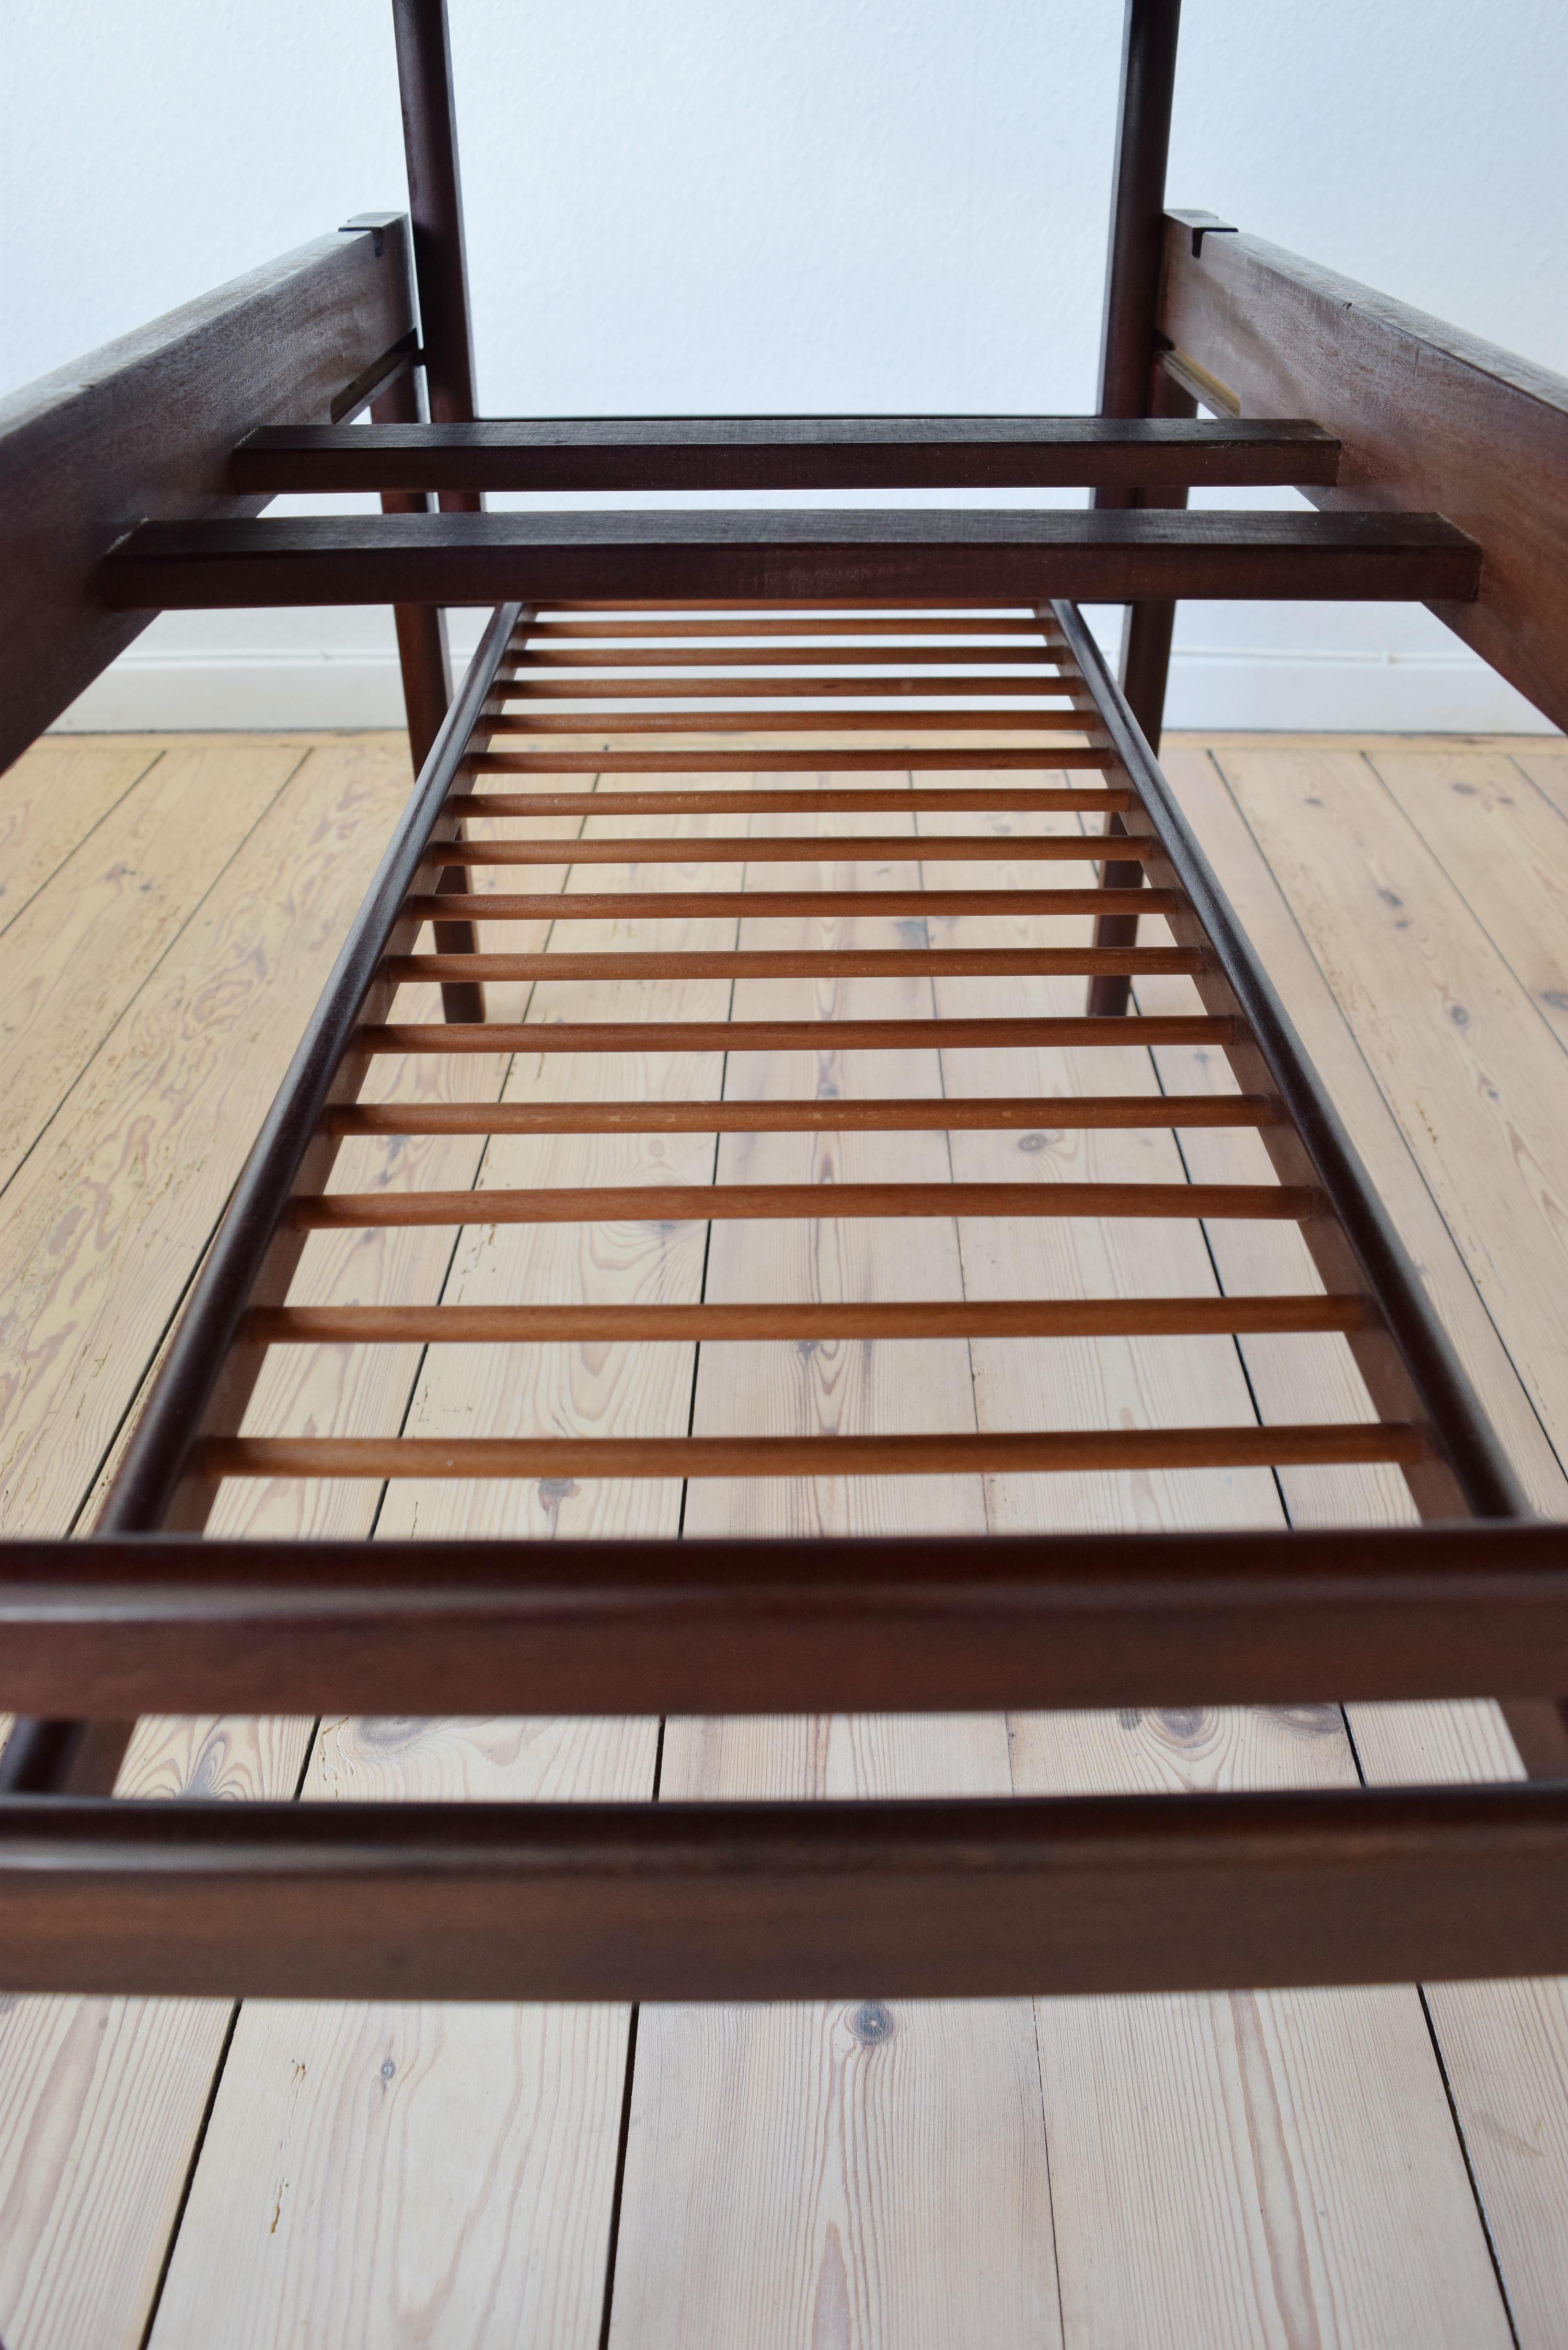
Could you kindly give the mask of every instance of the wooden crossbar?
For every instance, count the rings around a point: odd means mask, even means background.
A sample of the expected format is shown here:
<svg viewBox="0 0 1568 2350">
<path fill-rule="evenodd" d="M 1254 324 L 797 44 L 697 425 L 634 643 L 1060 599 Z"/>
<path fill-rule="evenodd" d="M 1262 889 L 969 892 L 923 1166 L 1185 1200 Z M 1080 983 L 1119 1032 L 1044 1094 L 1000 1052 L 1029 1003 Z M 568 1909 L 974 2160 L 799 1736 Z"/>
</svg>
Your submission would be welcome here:
<svg viewBox="0 0 1568 2350">
<path fill-rule="evenodd" d="M 1082 836 L 927 834 L 916 836 L 884 835 L 766 837 L 696 835 L 618 838 L 587 837 L 566 840 L 535 837 L 472 840 L 446 845 L 431 855 L 449 867 L 482 868 L 520 864 L 560 865 L 642 863 L 724 864 L 822 862 L 825 849 L 835 863 L 885 862 L 902 849 L 907 862 L 1086 862 L 1095 847 Z M 1119 860 L 1139 862 L 1155 852 L 1142 844 L 1117 842 L 1116 854 Z"/>
<path fill-rule="evenodd" d="M 917 1435 L 701 1438 L 217 1438 L 202 1440 L 198 1456 L 201 1467 L 213 1477 L 306 1477 L 457 1480 L 568 1477 L 744 1478 L 1114 1472 L 1137 1470 L 1413 1463 L 1424 1458 L 1428 1443 L 1420 1429 L 1384 1421 L 1314 1426 L 1256 1426 L 984 1433 L 930 1431 Z"/>
<path fill-rule="evenodd" d="M 304 1230 L 458 1223 L 535 1223 L 625 1220 L 857 1219 L 871 1217 L 984 1217 L 1233 1218 L 1303 1222 L 1322 1212 L 1322 1196 L 1308 1188 L 1262 1184 L 1042 1182 L 879 1183 L 650 1185 L 341 1193 L 299 1196 L 289 1210 L 290 1222 Z"/>
<path fill-rule="evenodd" d="M 1205 967 L 1200 951 L 1182 948 L 1037 948 L 1017 949 L 916 949 L 685 951 L 510 954 L 506 953 L 421 954 L 387 958 L 382 973 L 394 983 L 547 979 L 581 981 L 668 980 L 711 977 L 761 978 L 1079 975 L 1112 971 L 1137 975 L 1194 975 Z"/>
<path fill-rule="evenodd" d="M 484 816 L 664 815 L 668 814 L 906 813 L 992 811 L 1000 813 L 1123 813 L 1130 805 L 1130 795 L 1110 788 L 988 786 L 979 783 L 968 786 L 787 790 L 680 790 L 671 787 L 633 792 L 516 793 L 456 792 L 447 800 L 446 813 L 455 817 Z"/>
<path fill-rule="evenodd" d="M 747 773 L 818 774 L 1068 769 L 1087 772 L 1113 768 L 1116 763 L 1104 747 L 1048 743 L 1026 747 L 973 746 L 935 749 L 915 745 L 875 748 L 815 745 L 798 749 L 746 747 L 742 763 Z M 465 763 L 471 774 L 736 774 L 737 753 L 695 749 L 635 751 L 609 747 L 593 753 L 563 748 L 546 753 L 474 751 Z"/>
<path fill-rule="evenodd" d="M 420 921 L 452 920 L 575 921 L 685 920 L 708 917 L 755 920 L 786 918 L 917 917 L 937 920 L 961 915 L 1027 915 L 1040 918 L 1180 913 L 1186 903 L 1179 891 L 1158 889 L 1016 889 L 1000 887 L 976 889 L 765 890 L 521 893 L 409 893 L 406 914 Z M 832 861 L 832 836 L 815 841 L 819 862 Z M 1151 1041 L 1147 1023 L 1138 1027 L 1141 1041 Z M 1085 841 L 1084 857 L 1092 858 L 1096 844 Z"/>
<path fill-rule="evenodd" d="M 624 1101 L 379 1103 L 329 1108 L 323 1124 L 334 1136 L 481 1133 L 744 1132 L 870 1130 L 914 1131 L 1262 1127 L 1282 1121 L 1279 1103 L 1266 1096 L 1166 1096 L 954 1097 L 938 1097 L 677 1101 L 654 1099 Z"/>
<path fill-rule="evenodd" d="M 359 1032 L 358 1047 L 365 1054 L 542 1054 L 691 1052 L 839 1052 L 850 1050 L 1014 1050 L 1052 1046 L 1144 1050 L 1161 1045 L 1197 1045 L 1219 1048 L 1241 1044 L 1244 1033 L 1232 1019 L 1202 1015 L 1120 1020 L 1069 1015 L 1057 1017 L 815 1020 L 774 1020 L 431 1024 L 410 1023 L 368 1025 Z"/>
<path fill-rule="evenodd" d="M 1057 1337 L 1344 1332 L 1364 1326 L 1366 1311 L 1363 1299 L 1312 1295 L 1205 1298 L 1167 1297 L 784 1305 L 720 1303 L 667 1305 L 303 1306 L 254 1309 L 245 1318 L 245 1336 L 259 1344 L 514 1344 L 712 1340 L 909 1339 L 929 1337 Z"/>
</svg>

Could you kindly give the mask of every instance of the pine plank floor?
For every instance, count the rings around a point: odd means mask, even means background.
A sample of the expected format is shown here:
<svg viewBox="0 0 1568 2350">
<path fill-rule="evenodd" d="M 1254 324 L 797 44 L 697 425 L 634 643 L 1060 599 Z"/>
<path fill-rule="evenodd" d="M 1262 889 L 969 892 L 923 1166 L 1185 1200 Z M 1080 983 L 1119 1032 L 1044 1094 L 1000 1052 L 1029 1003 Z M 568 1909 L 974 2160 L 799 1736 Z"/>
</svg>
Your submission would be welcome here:
<svg viewBox="0 0 1568 2350">
<path fill-rule="evenodd" d="M 1568 1995 L 1556 1982 L 1188 1999 L 616 2011 L 22 2000 L 0 2002 L 0 2341 L 10 2350 L 112 2345 L 707 2345 L 882 2350 L 884 2345 L 1552 2345 L 1568 2339 Z M 408 783 L 399 737 L 234 736 L 46 740 L 0 783 L 0 1530 L 85 1530 L 150 1369 Z M 1169 737 L 1166 766 L 1345 1117 L 1539 1508 L 1568 1518 L 1568 1229 L 1561 1154 L 1568 1134 L 1568 745 L 1547 738 Z M 1519 1766 L 1495 1709 L 1483 1703 L 1168 1715 L 649 1723 L 142 1722 L 121 1783 L 142 1794 L 628 1797 L 1321 1784 L 1508 1774 Z M 551 1349 L 504 1382 L 490 1349 L 331 1349 L 275 1359 L 251 1425 L 367 1433 L 698 1430 L 1355 1416 L 1366 1400 L 1329 1343 L 1248 1339 L 1033 1346 Z M 1299 1285 L 1300 1240 L 1288 1226 L 1007 1225 L 1008 1265 L 989 1262 L 999 1228 L 953 1224 L 549 1227 L 314 1235 L 296 1295 L 345 1303 L 388 1298 L 962 1295 L 1023 1278 L 1055 1291 Z M 835 1178 L 1248 1180 L 1262 1171 L 1244 1131 L 1028 1136 L 775 1136 L 688 1137 L 441 1139 L 345 1152 L 338 1187 Z M 690 1532 L 1382 1522 L 1407 1513 L 1392 1476 L 1345 1470 L 1130 1478 L 697 1484 L 684 1510 Z M 538 1488 L 228 1487 L 223 1521 L 234 1531 L 675 1531 L 680 1489 L 633 1482 Z M 833 1090 L 846 1071 L 744 1055 L 682 1065 L 516 1058 L 410 1065 L 400 1084 L 524 1099 L 575 1086 L 727 1095 Z M 975 982 L 742 983 L 735 1014 L 966 1013 Z M 1096 1072 L 910 1052 L 849 1071 L 844 1090 L 934 1094 L 1092 1085 Z M 750 818 L 753 833 L 802 832 L 802 865 L 758 868 L 772 888 L 832 871 L 833 830 L 888 833 L 877 879 L 918 878 L 947 818 Z M 1116 1090 L 1229 1087 L 1199 1053 L 1121 1054 Z M 604 989 L 544 981 L 493 1010 L 517 1020 L 613 1014 Z M 727 983 L 670 983 L 672 1016 L 723 1017 Z M 1010 943 L 1006 923 L 928 922 L 931 944 Z M 1007 1010 L 1075 1010 L 1079 984 L 1029 981 Z M 660 944 L 729 947 L 734 925 L 690 923 Z M 1143 1012 L 1188 1009 L 1189 982 L 1149 981 Z M 640 866 L 639 887 L 691 887 L 688 868 Z M 809 942 L 752 921 L 743 945 Z M 574 924 L 571 949 L 629 943 Z"/>
</svg>

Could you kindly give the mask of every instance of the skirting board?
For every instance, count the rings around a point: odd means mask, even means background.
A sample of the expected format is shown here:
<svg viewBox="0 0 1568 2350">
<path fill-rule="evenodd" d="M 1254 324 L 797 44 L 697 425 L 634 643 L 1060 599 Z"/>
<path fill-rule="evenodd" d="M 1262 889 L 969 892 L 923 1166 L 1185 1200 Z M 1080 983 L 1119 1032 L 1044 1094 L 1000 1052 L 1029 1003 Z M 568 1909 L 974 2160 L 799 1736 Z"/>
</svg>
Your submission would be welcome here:
<svg viewBox="0 0 1568 2350">
<path fill-rule="evenodd" d="M 1547 733 L 1556 730 L 1501 679 L 1473 659 L 1388 658 L 1347 652 L 1283 653 L 1256 649 L 1183 648 L 1173 658 L 1167 723 L 1184 729 Z M 199 650 L 128 652 L 61 716 L 56 732 L 375 729 L 402 723 L 400 686 L 394 655 L 363 649 L 325 654 L 290 647 L 232 652 L 216 647 Z M 472 617 L 464 613 L 453 627 L 454 658 L 463 659 Z"/>
</svg>

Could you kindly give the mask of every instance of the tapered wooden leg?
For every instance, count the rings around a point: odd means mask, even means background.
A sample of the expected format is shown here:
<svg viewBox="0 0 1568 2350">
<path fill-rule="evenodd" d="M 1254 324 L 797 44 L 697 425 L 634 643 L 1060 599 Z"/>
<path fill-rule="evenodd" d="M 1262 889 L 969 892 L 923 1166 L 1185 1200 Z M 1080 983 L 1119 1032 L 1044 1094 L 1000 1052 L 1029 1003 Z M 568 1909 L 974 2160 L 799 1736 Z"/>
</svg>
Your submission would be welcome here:
<svg viewBox="0 0 1568 2350">
<path fill-rule="evenodd" d="M 438 606 L 396 606 L 394 612 L 412 763 L 416 774 L 424 766 L 451 702 L 452 687 L 445 612 Z M 370 417 L 376 424 L 421 421 L 416 378 L 409 369 L 371 405 Z M 441 986 L 443 1014 L 451 1022 L 472 1023 L 484 1019 L 483 988 L 476 982 L 452 982 Z M 477 950 L 476 930 L 470 921 L 434 924 L 436 951 L 466 955 Z M 389 492 L 381 495 L 383 512 L 430 512 L 431 502 L 425 494 Z M 468 877 L 459 868 L 448 868 L 437 882 L 438 892 L 462 891 Z"/>
<path fill-rule="evenodd" d="M 1139 603 L 1129 607 L 1118 676 L 1129 706 L 1156 754 L 1159 748 L 1176 610 L 1175 601 Z M 1096 1016 L 1114 1016 L 1127 1012 L 1131 995 L 1129 975 L 1100 975 L 1090 981 L 1086 1009 Z M 1151 416 L 1195 416 L 1197 401 L 1157 367 L 1147 406 Z M 1100 916 L 1095 929 L 1095 946 L 1121 950 L 1137 944 L 1137 916 Z M 1101 867 L 1101 884 L 1107 889 L 1130 889 L 1141 885 L 1142 868 L 1113 858 Z M 1139 504 L 1185 506 L 1188 494 L 1184 489 L 1137 493 Z M 1126 834 L 1121 817 L 1112 814 L 1106 822 L 1107 834 Z"/>
</svg>

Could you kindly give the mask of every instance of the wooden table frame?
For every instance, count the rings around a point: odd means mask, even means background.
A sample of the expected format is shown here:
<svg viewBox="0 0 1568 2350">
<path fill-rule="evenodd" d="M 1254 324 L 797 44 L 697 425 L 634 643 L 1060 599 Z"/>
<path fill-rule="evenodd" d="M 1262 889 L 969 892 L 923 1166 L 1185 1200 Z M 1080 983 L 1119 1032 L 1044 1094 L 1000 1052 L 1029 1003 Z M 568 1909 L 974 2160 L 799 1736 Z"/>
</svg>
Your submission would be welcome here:
<svg viewBox="0 0 1568 2350">
<path fill-rule="evenodd" d="M 1568 385 L 1199 215 L 1163 211 L 1177 0 L 1129 0 L 1097 417 L 477 421 L 444 0 L 395 0 L 411 215 L 371 214 L 24 394 L 0 412 L 7 758 L 35 738 L 159 609 L 214 603 L 388 602 L 395 606 L 418 781 L 167 1351 L 93 1538 L 0 1544 L 0 1703 L 21 1716 L 0 1758 L 0 1922 L 6 1988 L 194 1994 L 612 2000 L 1083 1992 L 1562 1972 L 1568 1964 L 1568 1549 L 1529 1509 L 1324 1091 L 1157 763 L 1174 601 L 1183 594 L 1421 598 L 1556 719 L 1568 718 Z M 467 1219 L 476 1194 L 329 1192 L 345 1138 L 415 1132 L 1086 1126 L 1229 1124 L 1257 1130 L 1276 1180 L 1251 1185 L 706 1186 L 482 1194 L 485 1221 L 889 1215 L 1274 1216 L 1298 1223 L 1322 1286 L 1283 1297 L 1044 1299 L 954 1305 L 306 1308 L 289 1295 L 310 1230 Z M 1456 1697 L 1497 1691 L 1533 1782 L 1460 1789 L 961 1803 L 299 1806 L 116 1801 L 111 1791 L 135 1716 L 148 1711 L 774 1712 Z M 1351 1349 L 1371 1416 L 1339 1425 L 783 1438 L 322 1439 L 244 1433 L 244 1412 L 274 1344 L 1320 1332 Z M 224 1476 L 828 1475 L 1373 1461 L 1401 1468 L 1423 1524 L 1383 1533 L 797 1543 L 241 1543 L 202 1533 Z M 424 1106 L 359 1099 L 377 1055 L 507 1049 L 560 1051 L 1205 1043 L 1229 1062 L 1236 1096 Z M 1089 1006 L 1076 1018 L 530 1026 L 487 1021 L 483 988 L 545 966 L 585 977 L 1082 972 Z M 1118 845 L 1091 891 L 1050 885 L 1080 837 L 977 830 L 921 842 L 959 872 L 940 890 L 726 892 L 723 868 L 790 850 L 734 836 L 475 841 L 470 817 L 887 811 L 1096 815 Z M 1097 918 L 1094 945 L 663 952 L 659 920 L 734 904 L 750 914 L 1009 910 Z M 1085 484 L 1095 508 L 484 515 L 484 490 L 818 488 Z M 474 895 L 473 868 L 633 860 L 713 867 L 698 892 Z M 635 954 L 478 953 L 472 926 L 625 912 L 656 932 Z M 1297 484 L 1320 515 L 1187 514 L 1189 486 Z M 380 518 L 259 520 L 279 492 L 371 487 Z M 495 607 L 468 674 L 453 693 L 441 611 L 452 601 Z M 1138 972 L 1184 973 L 1201 1009 L 1181 1019 L 1127 1016 Z M 1085 594 L 1132 607 L 1119 681 L 1076 609 Z M 439 982 L 444 1024 L 398 1022 L 399 988 Z M 986 889 L 996 859 L 1035 865 L 1028 888 Z M 1137 944 L 1139 912 L 1163 917 L 1169 944 Z"/>
</svg>

